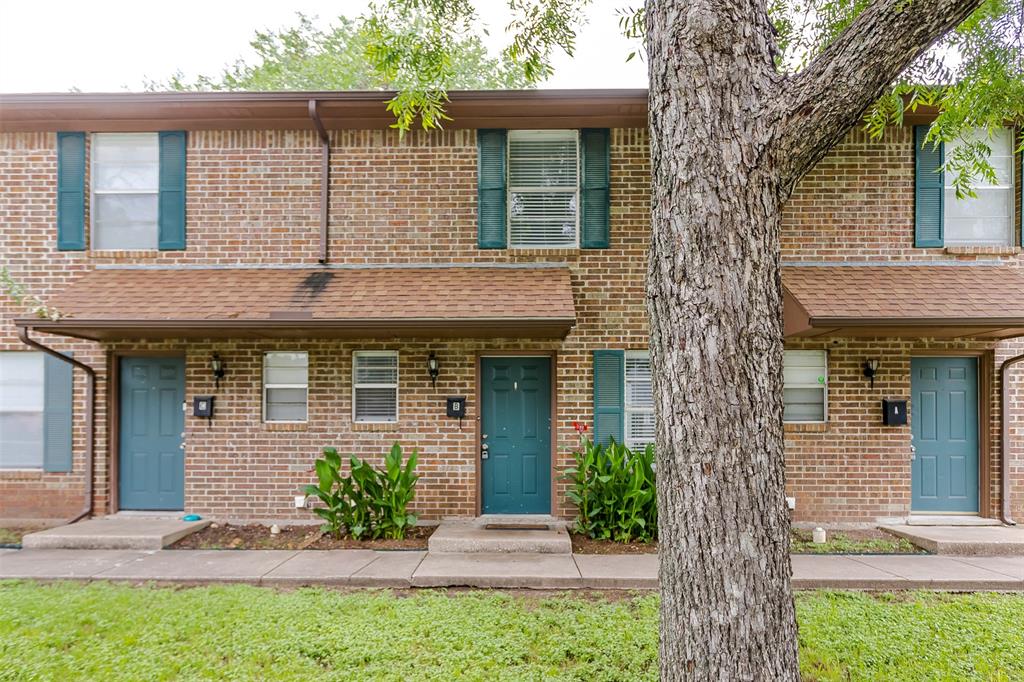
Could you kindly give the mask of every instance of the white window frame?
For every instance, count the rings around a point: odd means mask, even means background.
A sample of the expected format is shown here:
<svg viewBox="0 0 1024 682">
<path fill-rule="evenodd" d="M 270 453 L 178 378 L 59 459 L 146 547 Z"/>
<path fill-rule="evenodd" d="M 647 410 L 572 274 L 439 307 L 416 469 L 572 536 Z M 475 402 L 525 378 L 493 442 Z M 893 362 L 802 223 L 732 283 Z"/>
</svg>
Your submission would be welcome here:
<svg viewBox="0 0 1024 682">
<path fill-rule="evenodd" d="M 14 467 L 0 467 L 0 473 L 25 472 L 39 472 L 45 469 L 46 449 L 45 419 L 46 411 L 46 370 L 44 353 L 32 351 L 0 351 L 0 356 L 14 355 L 14 354 L 38 356 L 40 367 L 40 380 L 43 396 L 43 403 L 39 410 L 3 410 L 8 413 L 37 414 L 42 421 L 43 439 L 38 465 L 25 465 Z"/>
<path fill-rule="evenodd" d="M 628 387 L 629 379 L 626 371 L 626 365 L 630 358 L 643 358 L 649 360 L 649 352 L 644 350 L 628 350 L 624 352 L 623 371 L 623 392 L 624 426 L 623 440 L 625 445 L 632 450 L 637 449 L 630 437 L 630 414 L 649 414 L 654 415 L 655 410 L 653 403 L 653 372 L 651 372 L 652 390 L 652 404 L 649 408 L 645 407 L 638 407 L 630 404 Z M 642 447 L 646 447 L 645 443 Z"/>
<path fill-rule="evenodd" d="M 1017 229 L 1018 221 L 1015 220 L 1016 194 L 1017 156 L 1015 152 L 1016 146 L 1015 142 L 1017 130 L 1012 127 L 1001 127 L 1007 133 L 1009 144 L 1008 154 L 1010 172 L 1008 185 L 996 185 L 972 183 L 972 187 L 976 193 L 998 191 L 1007 193 L 1010 199 L 1008 220 L 1006 237 L 998 242 L 982 242 L 951 239 L 948 223 L 949 211 L 943 211 L 943 228 L 944 242 L 946 246 L 1012 247 L 1017 245 Z M 953 189 L 953 176 L 949 173 L 944 173 L 943 188 L 944 201 L 947 190 Z M 985 136 L 991 144 L 991 138 L 986 132 Z M 991 216 L 984 217 L 989 220 L 995 219 Z M 1006 155 L 994 155 L 1001 157 Z"/>
<path fill-rule="evenodd" d="M 784 379 L 783 392 L 783 406 L 785 409 L 785 388 L 813 388 L 822 390 L 823 408 L 823 418 L 820 420 L 788 420 L 784 418 L 784 424 L 823 424 L 828 422 L 829 416 L 829 354 L 827 350 L 823 349 L 784 349 L 784 364 L 783 369 L 785 369 L 785 356 L 791 352 L 812 353 L 821 354 L 824 359 L 824 383 L 799 383 L 787 384 Z"/>
<path fill-rule="evenodd" d="M 159 242 L 159 166 L 157 185 L 153 190 L 97 190 L 96 185 L 98 156 L 95 152 L 96 140 L 105 137 L 109 138 L 121 136 L 136 136 L 143 135 L 152 136 L 159 152 L 159 133 L 136 132 L 134 133 L 90 133 L 90 144 L 89 183 L 90 187 L 89 208 L 89 216 L 90 246 L 91 250 L 116 251 L 132 251 L 145 252 L 158 250 Z M 155 246 L 151 248 L 97 247 L 96 242 L 97 230 L 95 224 L 97 212 L 95 208 L 97 204 L 95 197 L 98 195 L 151 195 L 157 198 L 157 237 Z"/>
<path fill-rule="evenodd" d="M 565 249 L 580 248 L 581 238 L 581 217 L 582 209 L 580 188 L 582 171 L 579 130 L 568 129 L 546 129 L 542 130 L 510 130 L 506 137 L 506 159 L 507 169 L 511 166 L 512 153 L 511 148 L 513 135 L 519 137 L 541 136 L 553 133 L 573 133 L 576 149 L 577 178 L 574 190 L 575 194 L 575 234 L 573 244 L 569 245 L 562 244 L 552 245 L 533 244 L 524 246 L 514 246 L 512 236 L 512 196 L 518 192 L 530 192 L 539 193 L 543 192 L 562 193 L 568 193 L 567 187 L 523 186 L 512 186 L 511 181 L 511 173 L 507 171 L 509 182 L 506 194 L 506 243 L 510 249 L 517 250 L 544 249 Z"/>
<path fill-rule="evenodd" d="M 269 424 L 304 424 L 309 422 L 309 351 L 297 350 L 275 350 L 263 352 L 262 375 L 263 390 L 262 411 L 262 422 Z M 306 394 L 306 420 L 285 420 L 269 419 L 267 415 L 268 389 L 304 389 Z M 288 353 L 296 354 L 300 353 L 306 356 L 306 367 L 307 379 L 305 384 L 271 384 L 267 382 L 267 359 L 271 354 Z"/>
<path fill-rule="evenodd" d="M 398 423 L 400 410 L 400 353 L 396 350 L 377 350 L 373 351 L 365 350 L 352 352 L 352 422 L 360 424 L 393 424 Z M 356 397 L 357 389 L 372 389 L 393 388 L 395 392 L 395 419 L 381 420 L 361 419 L 356 416 Z M 395 383 L 356 383 L 356 367 L 359 357 L 395 357 Z"/>
</svg>

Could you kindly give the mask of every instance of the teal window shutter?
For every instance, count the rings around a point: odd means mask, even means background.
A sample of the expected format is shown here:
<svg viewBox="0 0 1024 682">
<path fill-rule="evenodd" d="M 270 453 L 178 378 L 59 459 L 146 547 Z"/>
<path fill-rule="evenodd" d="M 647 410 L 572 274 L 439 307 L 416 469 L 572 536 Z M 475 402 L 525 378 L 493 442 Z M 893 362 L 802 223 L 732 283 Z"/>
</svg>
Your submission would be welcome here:
<svg viewBox="0 0 1024 682">
<path fill-rule="evenodd" d="M 46 472 L 68 472 L 72 471 L 73 377 L 73 368 L 71 364 L 47 354 L 44 358 L 44 411 L 43 415 L 44 429 L 43 467 Z"/>
<path fill-rule="evenodd" d="M 186 207 L 186 131 L 181 131 L 159 132 L 159 183 L 158 218 L 159 228 L 158 245 L 160 250 L 182 250 L 186 248 L 186 231 L 185 227 Z"/>
<path fill-rule="evenodd" d="M 942 143 L 935 145 L 925 142 L 929 125 L 916 125 L 914 129 L 915 161 L 915 247 L 942 247 L 944 243 L 944 176 L 941 169 L 944 163 L 944 147 Z"/>
<path fill-rule="evenodd" d="M 612 439 L 619 443 L 624 442 L 624 350 L 596 350 L 593 355 L 594 413 L 594 443 L 606 444 Z"/>
<path fill-rule="evenodd" d="M 57 145 L 58 166 L 57 175 L 57 250 L 85 250 L 85 188 L 86 166 L 85 132 L 57 132 Z"/>
<path fill-rule="evenodd" d="M 503 129 L 480 129 L 478 135 L 478 247 L 482 249 L 502 249 L 507 247 L 506 207 L 507 193 L 506 169 L 507 131 Z"/>
<path fill-rule="evenodd" d="M 610 207 L 609 202 L 610 133 L 608 129 L 582 129 L 581 134 L 582 169 L 581 182 L 581 244 L 583 248 L 608 248 L 610 241 L 609 219 Z"/>
</svg>

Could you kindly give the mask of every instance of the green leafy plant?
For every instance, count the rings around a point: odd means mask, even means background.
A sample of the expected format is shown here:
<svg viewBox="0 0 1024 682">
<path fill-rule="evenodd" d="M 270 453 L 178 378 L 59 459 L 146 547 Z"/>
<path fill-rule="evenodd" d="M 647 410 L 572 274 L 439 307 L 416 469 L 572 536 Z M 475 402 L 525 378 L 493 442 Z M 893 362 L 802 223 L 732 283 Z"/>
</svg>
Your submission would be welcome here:
<svg viewBox="0 0 1024 682">
<path fill-rule="evenodd" d="M 354 456 L 350 456 L 348 476 L 341 472 L 341 459 L 335 448 L 324 448 L 323 456 L 314 463 L 318 484 L 304 486 L 303 492 L 320 500 L 324 504 L 313 508 L 313 512 L 325 520 L 323 531 L 339 538 L 345 531 L 355 539 L 372 538 L 402 539 L 418 520 L 417 515 L 407 511 L 414 498 L 414 490 L 419 477 L 415 472 L 419 453 L 414 449 L 403 467 L 403 452 L 400 444 L 395 443 L 385 457 L 384 469 L 377 469 L 366 461 Z"/>
<path fill-rule="evenodd" d="M 654 470 L 654 445 L 634 451 L 613 440 L 606 446 L 594 443 L 581 433 L 581 447 L 575 454 L 575 464 L 564 471 L 565 476 L 571 483 L 567 495 L 577 508 L 575 530 L 592 538 L 626 542 L 637 541 L 648 542 L 657 539 L 657 506 Z"/>
</svg>

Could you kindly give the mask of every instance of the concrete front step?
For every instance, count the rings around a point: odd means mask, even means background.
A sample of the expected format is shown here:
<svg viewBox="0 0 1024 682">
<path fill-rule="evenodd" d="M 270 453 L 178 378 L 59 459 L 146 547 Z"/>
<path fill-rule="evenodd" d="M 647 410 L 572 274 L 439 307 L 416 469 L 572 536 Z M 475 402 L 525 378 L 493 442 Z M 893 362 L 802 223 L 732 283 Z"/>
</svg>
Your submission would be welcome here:
<svg viewBox="0 0 1024 682">
<path fill-rule="evenodd" d="M 177 519 L 149 517 L 105 517 L 83 521 L 73 524 L 49 529 L 25 535 L 21 541 L 24 549 L 58 549 L 157 550 L 168 546 L 180 539 L 209 525 L 209 520 L 188 522 Z"/>
<path fill-rule="evenodd" d="M 471 520 L 443 520 L 428 541 L 428 552 L 445 554 L 502 553 L 558 554 L 572 554 L 572 546 L 565 522 L 552 517 L 528 515 L 519 516 L 505 515 L 487 515 Z"/>
<path fill-rule="evenodd" d="M 967 556 L 1024 556 L 1024 527 L 994 526 L 926 526 L 888 525 L 880 527 L 884 530 L 906 539 L 925 550 L 940 555 Z"/>
</svg>

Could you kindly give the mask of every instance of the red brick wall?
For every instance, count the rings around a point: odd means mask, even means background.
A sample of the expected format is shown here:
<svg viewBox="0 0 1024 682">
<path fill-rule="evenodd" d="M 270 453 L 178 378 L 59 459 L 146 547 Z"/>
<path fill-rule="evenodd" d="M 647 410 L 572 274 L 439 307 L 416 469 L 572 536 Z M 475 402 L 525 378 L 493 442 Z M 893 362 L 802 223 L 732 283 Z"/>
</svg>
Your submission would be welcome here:
<svg viewBox="0 0 1024 682">
<path fill-rule="evenodd" d="M 559 467 L 577 442 L 571 421 L 591 421 L 591 351 L 598 348 L 643 348 L 646 344 L 643 291 L 648 229 L 648 150 L 645 130 L 615 130 L 612 139 L 612 248 L 607 250 L 483 251 L 476 249 L 474 131 L 414 132 L 401 141 L 393 131 L 332 132 L 330 260 L 348 264 L 566 262 L 571 269 L 579 324 L 564 342 L 536 342 L 521 339 L 334 342 L 311 340 L 291 343 L 243 341 L 112 345 L 45 339 L 92 364 L 100 373 L 95 505 L 106 510 L 110 486 L 106 422 L 107 351 L 160 348 L 187 352 L 187 395 L 212 392 L 206 360 L 216 350 L 228 365 L 213 421 L 187 419 L 186 505 L 192 510 L 221 517 L 299 518 L 291 500 L 298 485 L 310 480 L 309 464 L 322 446 L 331 444 L 364 456 L 379 455 L 395 439 L 420 447 L 423 476 L 416 507 L 430 517 L 474 512 L 476 451 L 473 419 L 462 426 L 444 417 L 444 395 L 468 395 L 474 417 L 474 354 L 488 350 L 557 351 Z M 0 134 L 0 254 L 15 276 L 42 298 L 94 265 L 257 265 L 315 263 L 318 248 L 319 146 L 311 131 L 190 133 L 188 173 L 188 249 L 183 252 L 55 252 L 55 136 L 51 134 Z M 823 427 L 787 427 L 787 472 L 799 519 L 862 521 L 907 513 L 909 430 L 878 427 L 876 402 L 883 393 L 908 396 L 909 357 L 917 348 L 945 348 L 955 344 L 920 341 L 838 339 L 832 344 L 830 423 Z M 961 254 L 913 248 L 913 158 L 909 130 L 894 130 L 883 141 L 870 141 L 860 132 L 852 134 L 800 184 L 785 213 L 782 245 L 785 262 L 888 260 L 994 260 L 1019 265 L 1017 254 Z M 351 349 L 390 347 L 401 351 L 401 420 L 395 430 L 364 430 L 350 424 Z M 260 422 L 259 362 L 262 351 L 287 347 L 311 351 L 310 423 L 304 427 L 268 427 Z M 84 432 L 80 423 L 75 434 L 75 470 L 72 474 L 0 473 L 0 516 L 67 516 L 82 503 Z M 0 300 L 0 350 L 21 349 L 9 319 L 22 313 L 5 297 Z M 872 394 L 858 371 L 865 355 L 881 358 L 883 371 Z M 428 351 L 436 350 L 444 366 L 435 392 L 423 368 Z M 1017 509 L 1024 503 L 1024 445 L 1014 461 Z M 998 441 L 991 462 L 992 506 L 998 506 Z M 84 408 L 84 379 L 76 375 L 76 415 Z M 1014 427 L 1024 438 L 1024 411 L 1014 414 Z M 569 512 L 560 493 L 558 513 Z M 991 428 L 998 439 L 995 406 Z M 1024 409 L 1024 392 L 1013 398 Z"/>
<path fill-rule="evenodd" d="M 918 262 L 950 261 L 969 262 L 988 261 L 1021 266 L 1020 248 L 959 247 L 922 249 L 914 247 L 914 168 L 913 127 L 889 129 L 881 140 L 874 140 L 863 130 L 853 131 L 800 182 L 784 211 L 781 245 L 784 262 L 842 262 L 885 261 Z M 1020 176 L 1018 172 L 1016 195 L 1019 226 Z"/>
<path fill-rule="evenodd" d="M 577 439 L 570 422 L 591 418 L 591 350 L 609 347 L 643 348 L 646 344 L 643 291 L 647 237 L 647 142 L 643 131 L 616 130 L 612 142 L 612 248 L 605 250 L 482 251 L 476 248 L 476 149 L 474 131 L 414 133 L 400 141 L 394 132 L 355 131 L 335 134 L 332 151 L 331 262 L 336 263 L 478 262 L 489 263 L 560 261 L 571 267 L 579 324 L 562 343 L 509 339 L 390 343 L 402 351 L 402 418 L 394 430 L 365 430 L 350 423 L 350 351 L 381 346 L 381 341 L 341 344 L 314 340 L 284 344 L 259 344 L 252 341 L 110 345 L 76 343 L 101 376 L 96 507 L 105 508 L 109 501 L 105 403 L 108 350 L 164 348 L 188 351 L 187 395 L 210 392 L 206 360 L 215 349 L 227 362 L 229 375 L 221 388 L 214 423 L 189 419 L 187 426 L 187 507 L 201 513 L 240 517 L 309 516 L 294 510 L 292 498 L 299 484 L 312 481 L 308 470 L 319 448 L 329 444 L 364 455 L 380 455 L 395 439 L 421 448 L 424 476 L 416 504 L 429 516 L 472 514 L 475 508 L 475 442 L 473 421 L 467 420 L 461 433 L 443 415 L 445 394 L 474 395 L 475 352 L 489 350 L 557 350 L 558 412 L 556 416 L 557 468 L 562 468 Z M 183 252 L 54 252 L 55 136 L 8 135 L 0 139 L 5 173 L 18 180 L 24 175 L 25 193 L 0 196 L 0 214 L 12 219 L 5 224 L 32 226 L 22 237 L 4 229 L 5 250 L 25 255 L 10 264 L 14 275 L 42 298 L 92 264 L 150 266 L 315 263 L 318 245 L 319 152 L 311 133 L 195 132 L 189 138 L 188 185 L 188 249 Z M 311 423 L 299 430 L 285 430 L 260 423 L 260 352 L 277 346 L 311 350 Z M 81 503 L 81 444 L 76 440 L 75 474 L 0 473 L 6 513 L 18 517 L 53 508 L 50 488 L 70 492 L 72 507 Z M 424 363 L 428 349 L 437 351 L 445 365 L 436 393 L 426 390 Z M 0 332 L 1 348 L 20 349 L 9 320 Z M 5 318 L 15 317 L 15 306 L 4 298 Z M 49 481 L 50 489 L 30 484 L 24 478 Z M 484 278 L 480 290 L 465 295 L 487 295 Z M 559 514 L 568 512 L 559 493 Z"/>
<path fill-rule="evenodd" d="M 794 520 L 860 522 L 906 516 L 910 507 L 911 426 L 891 427 L 882 425 L 881 402 L 883 398 L 910 399 L 910 358 L 932 354 L 962 352 L 966 355 L 991 349 L 993 344 L 981 341 L 961 341 L 880 338 L 866 339 L 791 340 L 786 348 L 826 349 L 828 353 L 828 416 L 825 424 L 785 424 L 788 494 L 796 497 Z M 1000 502 L 998 388 L 987 395 L 990 420 L 979 425 L 979 435 L 990 433 L 992 446 L 989 461 L 989 507 L 981 509 L 985 515 L 997 515 Z M 989 371 L 995 381 L 1002 355 L 979 357 L 979 374 Z M 869 358 L 880 360 L 873 390 L 863 372 L 863 362 Z"/>
</svg>

